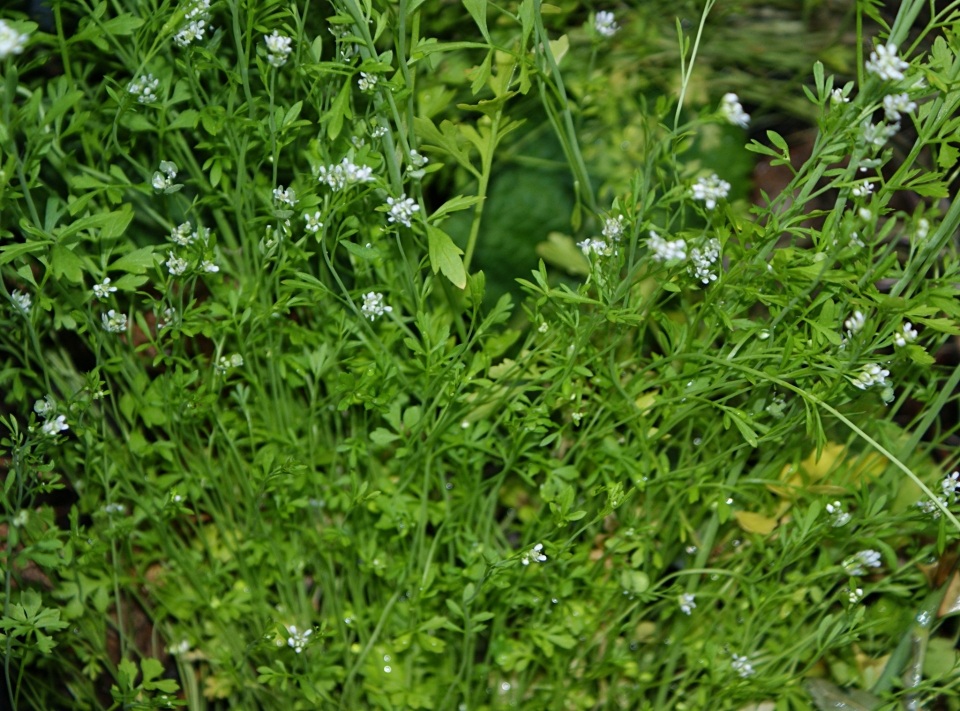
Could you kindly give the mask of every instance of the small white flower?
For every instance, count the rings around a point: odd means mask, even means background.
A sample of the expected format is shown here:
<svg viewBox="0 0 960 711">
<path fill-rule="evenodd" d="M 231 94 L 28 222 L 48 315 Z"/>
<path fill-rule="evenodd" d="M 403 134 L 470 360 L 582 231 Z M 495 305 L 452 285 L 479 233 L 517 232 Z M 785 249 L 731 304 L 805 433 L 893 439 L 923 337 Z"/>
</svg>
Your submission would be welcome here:
<svg viewBox="0 0 960 711">
<path fill-rule="evenodd" d="M 864 593 L 863 589 L 858 587 L 853 590 L 848 590 L 848 599 L 851 604 L 856 604 L 862 600 Z"/>
<path fill-rule="evenodd" d="M 695 595 L 690 593 L 683 593 L 679 599 L 679 606 L 681 611 L 688 616 L 692 614 L 692 610 L 696 608 L 697 606 L 695 602 Z"/>
<path fill-rule="evenodd" d="M 700 247 L 691 249 L 690 258 L 692 263 L 688 268 L 688 272 L 703 284 L 708 284 L 718 278 L 718 274 L 713 268 L 719 259 L 721 247 L 719 240 L 715 238 L 711 238 Z"/>
<path fill-rule="evenodd" d="M 209 273 L 216 273 L 220 271 L 220 267 L 213 262 L 209 260 L 204 260 L 201 264 L 201 268 L 204 272 Z"/>
<path fill-rule="evenodd" d="M 163 191 L 173 186 L 172 181 L 158 171 L 154 173 L 152 180 L 152 187 L 158 191 Z"/>
<path fill-rule="evenodd" d="M 872 73 L 887 81 L 899 81 L 904 79 L 904 72 L 911 65 L 899 58 L 896 44 L 889 43 L 885 46 L 879 44 L 871 54 L 865 65 L 868 72 Z"/>
<path fill-rule="evenodd" d="M 522 556 L 521 561 L 524 566 L 528 566 L 532 560 L 532 562 L 541 563 L 547 561 L 547 556 L 542 553 L 543 548 L 543 544 L 538 543 L 527 553 Z"/>
<path fill-rule="evenodd" d="M 158 330 L 162 330 L 172 325 L 176 318 L 177 312 L 172 306 L 164 309 L 162 314 L 164 319 L 163 321 L 158 321 Z"/>
<path fill-rule="evenodd" d="M 884 369 L 879 364 L 868 364 L 862 367 L 861 373 L 851 383 L 856 387 L 863 390 L 875 385 L 881 386 L 886 384 L 886 379 L 890 374 L 888 370 Z"/>
<path fill-rule="evenodd" d="M 128 323 L 128 319 L 126 314 L 116 312 L 112 309 L 105 314 L 101 315 L 103 327 L 107 332 L 114 333 L 118 333 L 126 331 Z"/>
<path fill-rule="evenodd" d="M 755 671 L 747 656 L 740 656 L 736 654 L 732 654 L 732 667 L 742 678 L 746 678 L 754 674 Z"/>
<path fill-rule="evenodd" d="M 894 342 L 897 347 L 903 347 L 917 339 L 918 333 L 917 331 L 910 322 L 905 322 L 899 331 L 895 332 L 894 337 Z"/>
<path fill-rule="evenodd" d="M 120 514 L 124 513 L 125 509 L 124 504 L 114 503 L 113 504 L 109 504 L 103 507 L 104 511 L 109 514 Z"/>
<path fill-rule="evenodd" d="M 374 73 L 370 73 L 360 72 L 360 77 L 358 80 L 358 86 L 361 91 L 372 91 L 376 86 L 379 80 L 379 76 Z"/>
<path fill-rule="evenodd" d="M 868 549 L 859 552 L 845 560 L 842 564 L 843 569 L 851 576 L 861 576 L 865 574 L 867 568 L 873 568 L 880 567 L 881 563 L 881 558 L 880 553 L 874 550 Z"/>
<path fill-rule="evenodd" d="M 616 217 L 607 217 L 604 222 L 604 227 L 601 233 L 605 238 L 614 242 L 618 242 L 623 236 L 625 228 L 624 218 L 622 214 Z"/>
<path fill-rule="evenodd" d="M 197 235 L 193 231 L 192 224 L 188 221 L 172 229 L 170 239 L 180 246 L 187 246 L 195 240 Z"/>
<path fill-rule="evenodd" d="M 228 372 L 229 369 L 242 367 L 244 363 L 243 357 L 239 354 L 234 354 L 229 357 L 223 356 L 220 357 L 215 367 L 216 372 L 220 374 L 224 374 Z"/>
<path fill-rule="evenodd" d="M 906 113 L 912 113 L 917 107 L 916 103 L 911 101 L 907 93 L 902 93 L 888 95 L 884 97 L 883 104 L 885 115 L 888 121 L 898 122 L 901 117 L 901 112 Z"/>
<path fill-rule="evenodd" d="M 608 256 L 613 253 L 611 247 L 604 239 L 588 238 L 578 243 L 577 247 L 580 247 L 584 255 L 588 256 L 592 253 L 601 256 Z"/>
<path fill-rule="evenodd" d="M 292 207 L 300 201 L 296 197 L 296 193 L 292 188 L 284 189 L 284 186 L 281 185 L 273 190 L 273 198 L 275 203 L 279 206 L 285 204 Z"/>
<path fill-rule="evenodd" d="M 187 22 L 174 36 L 174 42 L 183 49 L 195 41 L 202 41 L 208 27 L 205 19 L 198 19 Z"/>
<path fill-rule="evenodd" d="M 670 241 L 664 239 L 651 230 L 649 233 L 650 237 L 646 244 L 652 253 L 652 257 L 655 261 L 662 262 L 678 261 L 686 259 L 686 245 L 685 240 L 681 239 Z"/>
<path fill-rule="evenodd" d="M 608 38 L 612 37 L 620 30 L 620 26 L 616 23 L 614 13 L 607 11 L 599 11 L 595 17 L 595 30 L 604 37 Z"/>
<path fill-rule="evenodd" d="M 916 505 L 924 514 L 929 515 L 935 520 L 939 519 L 942 510 L 932 501 L 928 499 L 917 501 Z M 942 497 L 937 497 L 937 501 L 946 508 L 948 503 L 946 499 Z"/>
<path fill-rule="evenodd" d="M 18 512 L 18 514 L 13 518 L 12 523 L 15 528 L 19 528 L 25 526 L 29 518 L 29 510 L 23 509 Z"/>
<path fill-rule="evenodd" d="M 56 403 L 51 395 L 47 395 L 41 400 L 36 400 L 34 406 L 34 412 L 45 419 L 49 419 L 52 414 L 56 412 Z"/>
<path fill-rule="evenodd" d="M 393 223 L 398 222 L 409 228 L 411 225 L 411 219 L 414 214 L 420 210 L 420 207 L 413 198 L 407 198 L 404 193 L 400 198 L 396 200 L 391 197 L 387 197 L 387 203 L 390 207 L 388 214 L 388 222 Z"/>
<path fill-rule="evenodd" d="M 5 20 L 0 20 L 0 60 L 6 59 L 9 55 L 21 54 L 29 38 L 29 34 L 19 33 L 10 25 Z"/>
<path fill-rule="evenodd" d="M 176 276 L 180 276 L 186 271 L 189 266 L 188 262 L 184 259 L 175 255 L 173 252 L 169 252 L 166 264 L 170 274 Z"/>
<path fill-rule="evenodd" d="M 275 30 L 272 35 L 266 36 L 264 39 L 267 46 L 268 54 L 268 62 L 275 67 L 279 67 L 286 63 L 288 57 L 292 51 L 292 38 L 281 35 Z"/>
<path fill-rule="evenodd" d="M 304 631 L 299 631 L 297 627 L 293 625 L 288 625 L 287 629 L 290 636 L 287 641 L 287 645 L 292 648 L 299 655 L 310 641 L 309 639 L 312 633 L 313 629 L 308 629 Z"/>
<path fill-rule="evenodd" d="M 922 218 L 917 222 L 916 235 L 916 239 L 919 241 L 923 241 L 927 238 L 929 231 L 929 222 L 926 218 Z"/>
<path fill-rule="evenodd" d="M 64 415 L 60 415 L 55 418 L 46 421 L 41 429 L 44 435 L 49 436 L 55 436 L 61 432 L 69 429 L 69 425 L 66 422 L 66 418 Z"/>
<path fill-rule="evenodd" d="M 851 191 L 854 196 L 861 197 L 866 197 L 872 194 L 874 187 L 870 181 L 865 180 L 853 187 Z"/>
<path fill-rule="evenodd" d="M 858 209 L 858 214 L 861 219 L 867 222 L 872 222 L 874 217 L 873 213 L 867 207 L 862 207 Z"/>
<path fill-rule="evenodd" d="M 335 190 L 340 190 L 350 185 L 360 183 L 371 182 L 374 178 L 371 167 L 365 166 L 358 166 L 345 157 L 340 164 L 331 166 L 321 166 L 318 172 L 318 180 Z"/>
<path fill-rule="evenodd" d="M 111 280 L 109 277 L 105 277 L 102 283 L 93 285 L 93 291 L 96 298 L 102 300 L 108 298 L 109 294 L 117 291 L 117 287 L 111 285 Z"/>
<path fill-rule="evenodd" d="M 955 499 L 958 492 L 960 492 L 960 472 L 955 471 L 948 475 L 942 480 L 941 485 L 942 492 L 947 499 L 951 501 Z"/>
<path fill-rule="evenodd" d="M 883 122 L 874 125 L 867 120 L 861 124 L 861 134 L 862 138 L 865 143 L 879 148 L 884 146 L 890 138 L 900 130 L 900 123 L 895 123 L 888 126 Z"/>
<path fill-rule="evenodd" d="M 832 90 L 830 97 L 830 100 L 833 105 L 837 105 L 845 103 L 849 103 L 850 99 L 843 95 L 843 89 L 837 88 Z"/>
<path fill-rule="evenodd" d="M 372 129 L 370 134 L 372 138 L 380 138 L 384 136 L 388 133 L 388 128 L 385 126 L 377 126 Z"/>
<path fill-rule="evenodd" d="M 313 214 L 304 214 L 304 218 L 306 222 L 306 230 L 313 233 L 317 233 L 324 226 L 320 220 L 322 214 L 318 211 Z"/>
<path fill-rule="evenodd" d="M 549 330 L 549 326 L 547 322 L 545 321 L 539 325 L 538 331 L 541 333 L 545 333 Z"/>
<path fill-rule="evenodd" d="M 851 317 L 847 318 L 844 322 L 844 325 L 847 330 L 848 336 L 852 337 L 852 335 L 860 332 L 863 328 L 865 324 L 865 317 L 862 312 L 856 310 Z"/>
<path fill-rule="evenodd" d="M 410 163 L 413 167 L 418 169 L 424 167 L 430 160 L 415 150 L 410 150 L 409 155 Z"/>
<path fill-rule="evenodd" d="M 696 184 L 692 185 L 692 198 L 695 200 L 704 201 L 705 207 L 709 210 L 713 210 L 716 206 L 717 200 L 726 198 L 731 187 L 729 183 L 720 179 L 715 173 L 708 178 L 699 178 Z"/>
<path fill-rule="evenodd" d="M 19 290 L 14 290 L 11 294 L 11 299 L 15 308 L 24 315 L 29 314 L 32 304 L 32 299 L 30 294 Z"/>
<path fill-rule="evenodd" d="M 851 515 L 847 512 L 843 510 L 843 504 L 839 501 L 835 501 L 831 504 L 827 504 L 825 508 L 830 516 L 830 522 L 832 527 L 841 527 L 847 524 L 851 519 Z"/>
<path fill-rule="evenodd" d="M 129 83 L 127 87 L 127 92 L 134 96 L 140 104 L 145 104 L 152 103 L 158 100 L 157 94 L 160 84 L 159 79 L 155 78 L 151 73 L 146 75 L 142 75 L 136 80 Z"/>
<path fill-rule="evenodd" d="M 736 93 L 727 93 L 722 98 L 720 106 L 720 110 L 726 119 L 730 123 L 744 128 L 748 127 L 751 116 L 744 111 Z"/>
<path fill-rule="evenodd" d="M 376 292 L 369 292 L 363 295 L 363 303 L 361 307 L 361 311 L 364 316 L 372 321 L 386 313 L 392 312 L 392 307 L 384 304 L 384 297 L 382 293 Z"/>
</svg>

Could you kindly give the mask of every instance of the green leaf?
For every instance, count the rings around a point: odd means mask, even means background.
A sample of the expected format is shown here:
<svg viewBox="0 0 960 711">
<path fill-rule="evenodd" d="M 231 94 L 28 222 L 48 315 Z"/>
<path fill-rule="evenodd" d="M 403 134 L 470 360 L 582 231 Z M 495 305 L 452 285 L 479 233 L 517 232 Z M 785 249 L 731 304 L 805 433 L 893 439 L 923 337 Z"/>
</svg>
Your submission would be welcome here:
<svg viewBox="0 0 960 711">
<path fill-rule="evenodd" d="M 129 13 L 124 13 L 103 23 L 103 29 L 109 34 L 117 36 L 126 36 L 132 34 L 134 30 L 140 27 L 144 24 L 144 20 Z"/>
<path fill-rule="evenodd" d="M 945 170 L 950 169 L 957 161 L 960 156 L 960 150 L 957 148 L 947 143 L 942 143 L 937 158 L 937 162 L 938 166 Z"/>
<path fill-rule="evenodd" d="M 19 257 L 41 251 L 48 245 L 52 243 L 48 239 L 42 241 L 19 243 L 0 247 L 0 265 L 8 263 Z"/>
<path fill-rule="evenodd" d="M 493 53 L 491 49 L 487 54 L 480 66 L 474 68 L 468 75 L 468 78 L 472 79 L 471 90 L 475 96 L 486 84 L 491 75 L 491 65 Z"/>
<path fill-rule="evenodd" d="M 153 658 L 145 658 L 141 660 L 141 667 L 144 682 L 150 681 L 160 676 L 164 670 L 162 663 L 158 660 Z"/>
<path fill-rule="evenodd" d="M 135 664 L 129 659 L 123 659 L 118 666 L 118 680 L 122 688 L 129 690 L 133 688 L 133 683 L 137 675 L 137 669 Z"/>
<path fill-rule="evenodd" d="M 352 78 L 347 78 L 343 86 L 337 96 L 334 100 L 328 113 L 322 120 L 327 122 L 327 132 L 330 139 L 336 139 L 343 127 L 344 117 L 353 119 L 353 115 L 349 105 L 349 101 Z"/>
<path fill-rule="evenodd" d="M 487 0 L 463 0 L 463 4 L 477 25 L 486 41 L 493 44 L 487 27 Z"/>
<path fill-rule="evenodd" d="M 148 277 L 131 274 L 126 274 L 111 284 L 122 291 L 132 291 L 141 286 L 148 281 Z"/>
<path fill-rule="evenodd" d="M 154 265 L 153 247 L 149 246 L 138 249 L 123 256 L 110 265 L 109 270 L 114 271 L 125 271 L 134 274 L 143 274 Z"/>
<path fill-rule="evenodd" d="M 572 238 L 559 232 L 550 232 L 547 241 L 537 244 L 536 252 L 545 262 L 562 269 L 573 275 L 586 276 L 590 275 L 590 265 L 580 249 L 576 245 Z"/>
<path fill-rule="evenodd" d="M 62 276 L 66 276 L 68 280 L 74 283 L 78 283 L 82 281 L 83 267 L 82 262 L 78 256 L 68 249 L 59 244 L 55 244 L 51 250 L 50 256 L 51 260 L 51 265 L 54 277 L 58 279 Z"/>
<path fill-rule="evenodd" d="M 447 233 L 439 228 L 429 224 L 427 228 L 428 237 L 430 262 L 434 273 L 441 272 L 458 288 L 463 289 L 466 285 L 466 272 L 460 256 L 463 252 L 454 243 Z"/>
<path fill-rule="evenodd" d="M 78 90 L 69 92 L 60 98 L 46 111 L 43 121 L 43 125 L 48 125 L 63 115 L 84 96 L 84 92 Z"/>
<path fill-rule="evenodd" d="M 480 202 L 481 198 L 478 196 L 471 196 L 467 197 L 459 195 L 447 201 L 430 216 L 430 221 L 434 221 L 451 213 L 466 209 Z"/>
<path fill-rule="evenodd" d="M 200 113 L 193 109 L 187 109 L 179 113 L 179 114 L 167 127 L 168 130 L 188 128 L 196 128 L 200 119 Z"/>
<path fill-rule="evenodd" d="M 377 445 L 381 447 L 385 446 L 390 443 L 399 439 L 400 439 L 400 436 L 382 427 L 377 427 L 370 435 L 370 439 Z"/>
<path fill-rule="evenodd" d="M 789 149 L 785 139 L 777 133 L 769 129 L 766 133 L 768 138 L 772 143 L 783 151 L 783 154 L 789 154 Z"/>
<path fill-rule="evenodd" d="M 374 248 L 366 246 L 361 246 L 351 242 L 344 240 L 338 243 L 355 256 L 364 259 L 374 259 L 381 256 L 378 250 Z"/>
</svg>

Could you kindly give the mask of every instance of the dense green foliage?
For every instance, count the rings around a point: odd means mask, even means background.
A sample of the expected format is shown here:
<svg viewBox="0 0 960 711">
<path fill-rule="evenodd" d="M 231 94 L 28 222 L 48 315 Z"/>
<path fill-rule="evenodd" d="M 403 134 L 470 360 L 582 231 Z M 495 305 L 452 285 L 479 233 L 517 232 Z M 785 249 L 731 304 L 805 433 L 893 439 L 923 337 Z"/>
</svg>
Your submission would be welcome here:
<svg viewBox="0 0 960 711">
<path fill-rule="evenodd" d="M 945 201 L 958 164 L 960 46 L 952 6 L 914 28 L 923 3 L 906 1 L 890 27 L 868 2 L 857 7 L 882 30 L 860 63 L 822 41 L 823 55 L 860 77 L 841 86 L 798 47 L 769 62 L 810 76 L 791 94 L 736 73 L 713 77 L 700 61 L 732 53 L 737 31 L 691 22 L 669 46 L 670 9 L 652 4 L 615 12 L 620 31 L 579 3 L 506 2 L 226 0 L 214 3 L 52 1 L 46 27 L 11 15 L 0 29 L 3 81 L 0 139 L 0 360 L 5 600 L 2 621 L 6 694 L 14 708 L 489 709 L 801 709 L 937 703 L 957 709 L 954 565 L 956 400 L 960 371 L 936 364 L 960 319 L 957 248 L 960 204 Z M 774 131 L 748 146 L 727 89 L 809 116 L 819 130 L 808 159 L 794 162 L 792 184 L 754 209 L 746 201 L 750 151 L 791 166 L 790 146 Z"/>
</svg>

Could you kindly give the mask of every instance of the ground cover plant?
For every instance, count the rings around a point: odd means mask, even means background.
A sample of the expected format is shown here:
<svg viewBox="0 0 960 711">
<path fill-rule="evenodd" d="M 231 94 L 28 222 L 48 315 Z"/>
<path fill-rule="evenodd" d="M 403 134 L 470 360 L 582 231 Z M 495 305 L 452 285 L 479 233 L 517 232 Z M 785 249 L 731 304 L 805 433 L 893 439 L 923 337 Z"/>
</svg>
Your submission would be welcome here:
<svg viewBox="0 0 960 711">
<path fill-rule="evenodd" d="M 7 12 L 0 27 L 3 94 L 0 127 L 0 382 L 3 449 L 4 699 L 9 708 L 370 709 L 702 709 L 957 708 L 957 571 L 957 367 L 949 366 L 959 315 L 956 243 L 960 206 L 950 200 L 958 166 L 957 11 L 908 0 L 889 19 L 867 2 L 850 13 L 860 40 L 847 80 L 812 62 L 786 105 L 801 106 L 819 130 L 809 158 L 799 161 L 782 135 L 764 131 L 747 149 L 792 172 L 787 189 L 748 205 L 741 151 L 751 118 L 730 87 L 697 98 L 698 52 L 711 45 L 712 1 L 676 29 L 676 83 L 650 81 L 628 98 L 635 111 L 608 152 L 596 142 L 617 112 L 624 57 L 655 9 L 510 2 L 137 2 L 54 2 L 36 16 Z M 500 234 L 494 204 L 514 215 L 541 214 L 537 267 L 509 285 L 510 241 L 477 270 L 478 254 Z M 493 187 L 501 163 L 518 166 L 542 194 Z"/>
</svg>

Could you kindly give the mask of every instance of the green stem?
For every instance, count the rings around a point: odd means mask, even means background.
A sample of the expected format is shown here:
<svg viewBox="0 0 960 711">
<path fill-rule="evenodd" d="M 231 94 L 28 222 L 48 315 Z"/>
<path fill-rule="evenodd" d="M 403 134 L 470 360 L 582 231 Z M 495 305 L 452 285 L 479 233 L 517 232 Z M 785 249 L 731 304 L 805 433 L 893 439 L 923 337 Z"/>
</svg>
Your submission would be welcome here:
<svg viewBox="0 0 960 711">
<path fill-rule="evenodd" d="M 476 206 L 469 236 L 463 261 L 465 271 L 469 273 L 470 266 L 478 238 L 493 161 L 493 155 L 497 142 L 497 137 L 502 110 L 498 110 L 494 115 L 491 125 L 491 131 L 486 152 L 482 157 L 482 170 L 479 182 L 477 195 L 480 199 Z"/>
</svg>

